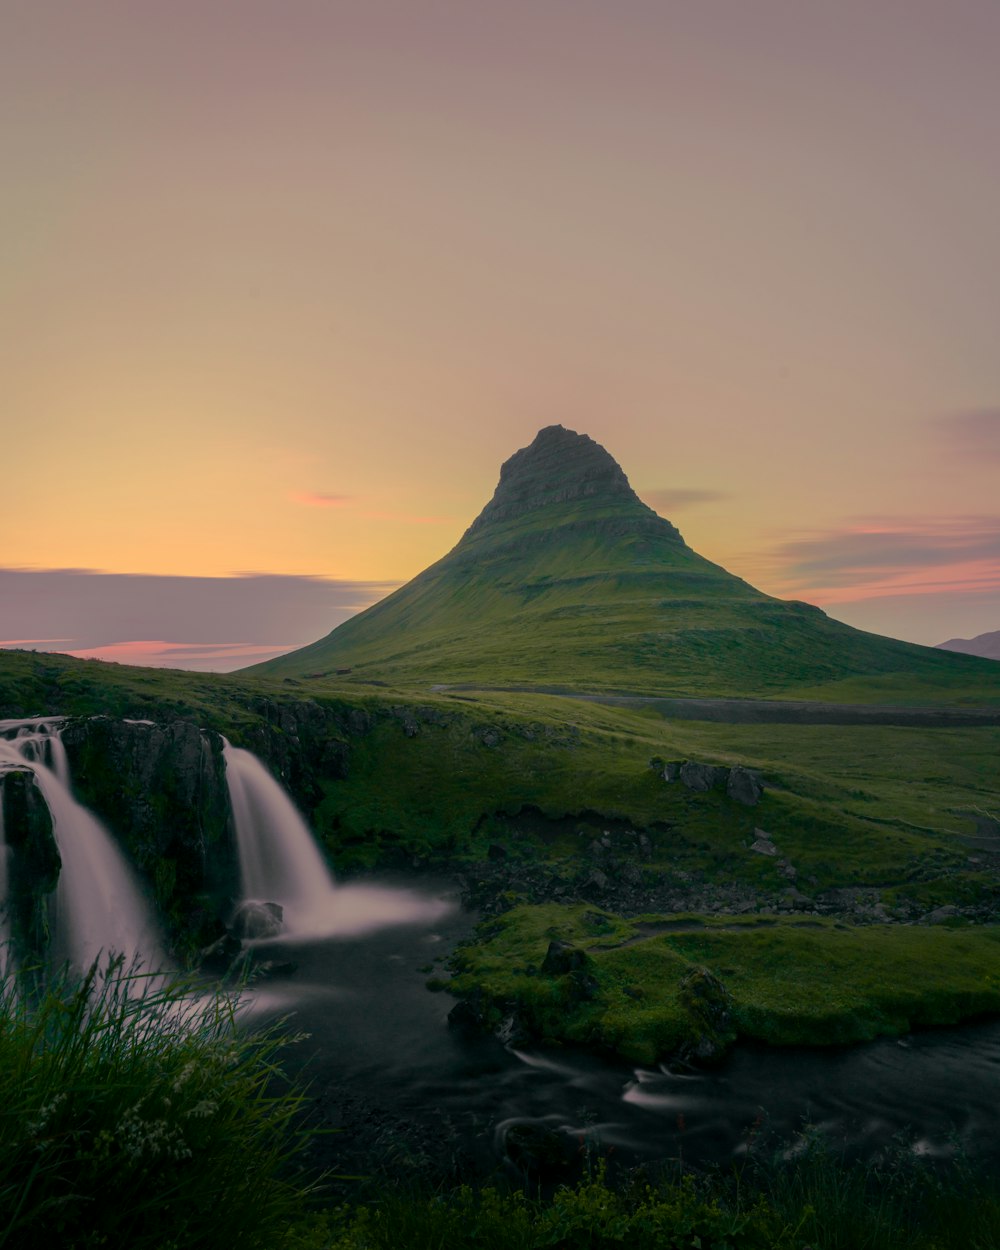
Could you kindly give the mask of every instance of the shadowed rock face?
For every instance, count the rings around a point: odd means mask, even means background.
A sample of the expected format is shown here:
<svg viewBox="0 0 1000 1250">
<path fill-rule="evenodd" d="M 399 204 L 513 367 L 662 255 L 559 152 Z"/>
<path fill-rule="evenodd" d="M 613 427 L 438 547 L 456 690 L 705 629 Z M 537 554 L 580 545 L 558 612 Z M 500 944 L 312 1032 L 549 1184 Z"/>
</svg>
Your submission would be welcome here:
<svg viewBox="0 0 1000 1250">
<path fill-rule="evenodd" d="M 97 717 L 70 721 L 62 734 L 77 797 L 107 823 L 123 846 L 129 859 L 151 884 L 157 904 L 175 933 L 212 931 L 216 914 L 236 888 L 235 858 L 221 737 L 184 721 L 156 724 Z"/>
<path fill-rule="evenodd" d="M 5 839 L 10 851 L 8 874 L 8 908 L 15 947 L 23 953 L 39 957 L 47 947 L 49 935 L 48 900 L 58 883 L 61 860 L 54 836 L 52 818 L 31 770 L 11 769 L 0 775 L 0 807 L 2 811 Z"/>
<path fill-rule="evenodd" d="M 603 500 L 634 505 L 643 515 L 656 516 L 634 493 L 623 470 L 608 452 L 591 438 L 556 425 L 543 428 L 528 447 L 520 449 L 502 465 L 499 482 L 493 497 L 469 528 L 465 537 L 471 537 L 493 524 L 515 519 L 551 504 L 599 497 Z M 673 530 L 669 523 L 658 518 L 667 529 Z"/>
</svg>

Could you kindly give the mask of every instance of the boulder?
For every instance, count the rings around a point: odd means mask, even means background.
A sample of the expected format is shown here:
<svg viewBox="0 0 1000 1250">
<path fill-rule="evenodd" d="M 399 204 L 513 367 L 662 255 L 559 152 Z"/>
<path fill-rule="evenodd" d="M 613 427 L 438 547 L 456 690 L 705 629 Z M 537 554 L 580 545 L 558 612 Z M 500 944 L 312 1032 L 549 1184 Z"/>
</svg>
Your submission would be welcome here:
<svg viewBox="0 0 1000 1250">
<path fill-rule="evenodd" d="M 942 924 L 959 917 L 960 913 L 958 907 L 951 905 L 945 905 L 934 909 L 923 918 L 925 923 L 932 924 Z"/>
<path fill-rule="evenodd" d="M 763 788 L 757 775 L 749 770 L 742 766 L 734 766 L 729 772 L 726 784 L 726 792 L 731 799 L 747 806 L 757 806 L 762 796 Z"/>
<path fill-rule="evenodd" d="M 685 973 L 679 984 L 679 998 L 688 1011 L 697 1030 L 697 1036 L 692 1048 L 693 1057 L 703 1061 L 718 1060 L 735 1037 L 733 1025 L 731 996 L 722 981 L 704 966 L 695 966 Z"/>
<path fill-rule="evenodd" d="M 276 902 L 251 900 L 241 904 L 235 912 L 230 926 L 232 931 L 237 937 L 250 940 L 271 938 L 279 934 L 283 926 L 283 907 Z"/>
<path fill-rule="evenodd" d="M 541 966 L 541 973 L 552 976 L 559 976 L 585 968 L 588 962 L 587 955 L 583 950 L 568 943 L 557 940 L 551 940 L 549 946 Z"/>
<path fill-rule="evenodd" d="M 725 767 L 706 764 L 693 761 L 686 761 L 680 768 L 679 773 L 681 782 L 689 789 L 700 792 L 704 792 L 726 784 L 730 772 Z"/>
</svg>

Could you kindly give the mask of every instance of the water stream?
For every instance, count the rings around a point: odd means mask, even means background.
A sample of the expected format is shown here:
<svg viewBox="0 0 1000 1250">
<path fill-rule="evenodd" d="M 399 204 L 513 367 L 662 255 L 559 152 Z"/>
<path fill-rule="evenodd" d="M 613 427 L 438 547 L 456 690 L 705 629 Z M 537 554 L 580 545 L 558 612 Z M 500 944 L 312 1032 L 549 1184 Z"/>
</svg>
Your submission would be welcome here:
<svg viewBox="0 0 1000 1250">
<path fill-rule="evenodd" d="M 284 924 L 279 936 L 254 942 L 260 956 L 285 969 L 256 988 L 249 1009 L 259 1017 L 291 1013 L 291 1028 L 311 1035 L 295 1050 L 330 1125 L 342 1130 L 329 1138 L 333 1155 L 349 1162 L 358 1122 L 377 1127 L 389 1149 L 406 1149 L 419 1140 L 429 1152 L 463 1151 L 487 1164 L 505 1157 L 505 1140 L 515 1124 L 545 1127 L 564 1140 L 568 1152 L 592 1149 L 629 1161 L 667 1157 L 722 1162 L 733 1159 L 765 1131 L 788 1143 L 809 1124 L 839 1146 L 866 1153 L 889 1144 L 898 1133 L 917 1154 L 946 1155 L 957 1150 L 1000 1161 L 997 1108 L 1000 1103 L 1000 1021 L 845 1048 L 817 1050 L 739 1046 L 716 1071 L 675 1073 L 663 1068 L 639 1069 L 568 1051 L 508 1048 L 492 1037 L 471 1038 L 447 1027 L 452 997 L 425 988 L 456 943 L 470 934 L 476 917 L 461 909 L 451 883 L 385 879 L 336 885 L 310 831 L 280 785 L 253 754 L 225 744 L 225 758 L 245 899 L 281 904 Z M 159 935 L 136 880 L 106 828 L 74 799 L 57 721 L 0 722 L 0 769 L 29 768 L 48 803 L 63 864 L 55 902 L 57 947 L 79 968 L 112 949 L 154 964 L 163 959 Z M 0 878 L 6 872 L 6 846 L 0 847 Z"/>
<path fill-rule="evenodd" d="M 540 1125 L 564 1137 L 569 1154 L 586 1146 L 627 1162 L 668 1157 L 723 1164 L 739 1157 L 751 1141 L 765 1138 L 792 1144 L 808 1125 L 838 1148 L 867 1155 L 900 1139 L 917 1154 L 943 1157 L 959 1151 L 1000 1162 L 997 1108 L 1000 1103 L 1000 1021 L 918 1033 L 857 1046 L 816 1049 L 739 1045 L 719 1069 L 677 1074 L 663 1068 L 639 1069 L 569 1050 L 509 1049 L 492 1037 L 470 1038 L 447 1027 L 452 996 L 427 991 L 428 966 L 471 932 L 474 916 L 455 908 L 387 930 L 313 940 L 275 939 L 272 950 L 295 964 L 295 973 L 269 983 L 256 1004 L 262 1014 L 292 1012 L 292 1026 L 312 1036 L 297 1049 L 306 1074 L 337 1133 L 329 1139 L 331 1165 L 351 1167 L 352 1117 L 384 1118 L 388 1143 L 405 1139 L 408 1130 L 441 1148 L 503 1160 L 505 1137 L 514 1125 Z M 448 898 L 445 886 L 421 892 L 429 902 Z"/>
</svg>

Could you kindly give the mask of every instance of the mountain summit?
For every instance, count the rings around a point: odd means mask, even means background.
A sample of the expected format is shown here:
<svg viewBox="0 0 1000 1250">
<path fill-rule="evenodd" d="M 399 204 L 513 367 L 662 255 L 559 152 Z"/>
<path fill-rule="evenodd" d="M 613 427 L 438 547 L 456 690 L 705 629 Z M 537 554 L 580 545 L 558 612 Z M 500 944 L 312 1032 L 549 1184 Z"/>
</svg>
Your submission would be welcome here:
<svg viewBox="0 0 1000 1250">
<path fill-rule="evenodd" d="M 387 598 L 349 620 L 318 642 L 248 670 L 265 675 L 324 678 L 349 670 L 349 680 L 427 689 L 429 685 L 544 686 L 554 689 L 724 696 L 787 694 L 847 678 L 921 675 L 937 679 L 952 668 L 981 662 L 864 633 L 827 618 L 817 607 L 770 597 L 688 548 L 675 527 L 641 502 L 614 458 L 590 437 L 553 424 L 504 463 L 494 495 L 452 551 Z"/>
<path fill-rule="evenodd" d="M 612 456 L 589 436 L 553 424 L 540 430 L 531 444 L 515 453 L 501 466 L 500 478 L 493 497 L 466 532 L 467 538 L 492 525 L 519 518 L 550 505 L 585 501 L 623 504 L 666 525 L 679 541 L 680 536 L 669 522 L 663 522 L 633 491 L 624 472 Z"/>
</svg>

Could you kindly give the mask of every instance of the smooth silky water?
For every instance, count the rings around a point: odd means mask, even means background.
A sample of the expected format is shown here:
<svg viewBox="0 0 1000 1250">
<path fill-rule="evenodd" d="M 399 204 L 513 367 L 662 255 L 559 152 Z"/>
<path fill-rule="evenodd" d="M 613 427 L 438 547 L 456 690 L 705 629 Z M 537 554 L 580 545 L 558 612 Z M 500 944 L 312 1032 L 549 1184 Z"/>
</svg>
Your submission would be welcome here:
<svg viewBox="0 0 1000 1250">
<path fill-rule="evenodd" d="M 31 721 L 0 721 L 0 769 L 28 769 L 44 798 L 53 822 L 53 832 L 62 863 L 54 899 L 54 955 L 81 972 L 113 952 L 122 956 L 126 967 L 141 967 L 147 971 L 168 966 L 158 925 L 136 877 L 108 829 L 73 797 L 66 753 L 59 735 L 63 724 L 59 718 L 39 718 Z"/>
<path fill-rule="evenodd" d="M 426 913 L 391 925 L 316 939 L 277 938 L 265 944 L 271 958 L 294 962 L 295 973 L 271 981 L 260 993 L 257 1011 L 291 1013 L 291 1027 L 311 1035 L 298 1046 L 298 1061 L 333 1125 L 341 1126 L 337 1097 L 359 1099 L 391 1119 L 429 1127 L 441 1140 L 480 1154 L 486 1142 L 499 1159 L 509 1127 L 530 1122 L 565 1134 L 569 1148 L 611 1149 L 622 1162 L 668 1157 L 721 1163 L 738 1158 L 753 1140 L 769 1139 L 794 1149 L 807 1125 L 837 1148 L 867 1156 L 898 1138 L 917 1153 L 944 1157 L 960 1150 L 976 1158 L 1000 1158 L 996 1113 L 1000 1098 L 1000 1021 L 927 1032 L 850 1047 L 819 1049 L 740 1046 L 714 1071 L 673 1073 L 663 1068 L 638 1069 L 570 1051 L 508 1048 L 492 1037 L 470 1038 L 448 1026 L 447 1016 L 455 1001 L 448 993 L 427 991 L 428 966 L 471 932 L 475 920 L 446 891 L 407 884 L 407 896 L 425 901 Z"/>
</svg>

